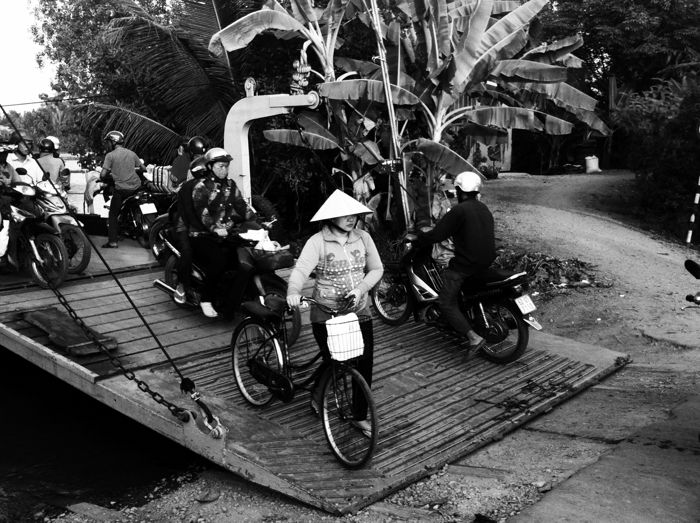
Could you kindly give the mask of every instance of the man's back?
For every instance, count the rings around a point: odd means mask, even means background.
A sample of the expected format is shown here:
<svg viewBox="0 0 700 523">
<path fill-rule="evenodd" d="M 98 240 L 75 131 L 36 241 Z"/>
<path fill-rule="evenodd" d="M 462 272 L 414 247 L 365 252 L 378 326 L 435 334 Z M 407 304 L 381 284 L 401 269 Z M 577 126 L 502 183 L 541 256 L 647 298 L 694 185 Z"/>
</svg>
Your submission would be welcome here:
<svg viewBox="0 0 700 523">
<path fill-rule="evenodd" d="M 41 166 L 43 170 L 47 173 L 52 182 L 56 182 L 58 178 L 59 173 L 64 166 L 64 162 L 59 158 L 54 157 L 51 153 L 42 153 L 40 157 L 36 160 Z"/>
<path fill-rule="evenodd" d="M 433 243 L 452 237 L 455 248 L 455 256 L 450 260 L 449 267 L 454 270 L 467 274 L 471 274 L 489 266 L 496 257 L 493 216 L 486 205 L 474 198 L 465 200 L 454 207 L 441 219 L 432 231 L 420 237 Z"/>
<path fill-rule="evenodd" d="M 138 156 L 132 151 L 118 145 L 114 150 L 108 153 L 105 157 L 103 167 L 109 170 L 114 180 L 116 188 L 122 190 L 137 190 L 141 185 L 141 179 L 135 170 L 141 168 L 141 162 Z"/>
</svg>

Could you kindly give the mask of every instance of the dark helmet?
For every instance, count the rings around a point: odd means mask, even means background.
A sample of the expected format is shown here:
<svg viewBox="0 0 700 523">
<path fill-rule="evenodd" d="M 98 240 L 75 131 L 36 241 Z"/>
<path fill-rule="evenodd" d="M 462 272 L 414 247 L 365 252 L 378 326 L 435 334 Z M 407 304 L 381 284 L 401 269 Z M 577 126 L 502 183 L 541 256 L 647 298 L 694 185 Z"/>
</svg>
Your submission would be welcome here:
<svg viewBox="0 0 700 523">
<path fill-rule="evenodd" d="M 47 138 L 43 138 L 39 143 L 39 151 L 42 152 L 52 153 L 55 152 L 55 145 L 53 141 Z"/>
<path fill-rule="evenodd" d="M 121 132 L 113 130 L 107 133 L 104 138 L 105 141 L 110 141 L 115 145 L 124 143 L 124 136 Z"/>
<path fill-rule="evenodd" d="M 187 143 L 187 149 L 188 153 L 192 156 L 198 155 L 202 155 L 206 153 L 208 149 L 203 138 L 199 136 L 193 136 Z"/>
<path fill-rule="evenodd" d="M 212 164 L 218 162 L 226 162 L 228 163 L 232 161 L 232 157 L 222 148 L 215 147 L 207 151 L 205 155 L 205 163 L 207 168 L 210 169 Z"/>
<path fill-rule="evenodd" d="M 205 156 L 200 156 L 190 162 L 190 172 L 194 178 L 202 178 L 206 173 L 205 159 L 206 160 Z"/>
</svg>

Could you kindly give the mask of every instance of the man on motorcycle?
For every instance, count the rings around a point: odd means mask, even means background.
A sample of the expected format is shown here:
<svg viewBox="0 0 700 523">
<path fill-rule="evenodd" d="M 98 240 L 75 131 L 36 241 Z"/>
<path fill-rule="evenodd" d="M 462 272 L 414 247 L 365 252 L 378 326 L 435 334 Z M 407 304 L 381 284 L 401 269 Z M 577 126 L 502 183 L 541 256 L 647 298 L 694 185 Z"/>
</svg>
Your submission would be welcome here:
<svg viewBox="0 0 700 523">
<path fill-rule="evenodd" d="M 466 171 L 458 174 L 454 181 L 458 202 L 435 226 L 430 232 L 418 234 L 418 245 L 428 245 L 445 240 L 451 237 L 454 243 L 455 253 L 443 275 L 444 284 L 439 296 L 439 304 L 441 312 L 454 330 L 468 339 L 471 349 L 478 350 L 485 344 L 484 339 L 475 332 L 464 315 L 460 310 L 458 302 L 460 291 L 465 281 L 488 268 L 496 257 L 493 217 L 487 206 L 480 201 L 481 178 L 477 173 Z"/>
<path fill-rule="evenodd" d="M 206 173 L 205 156 L 207 148 L 203 138 L 196 135 L 187 142 L 187 154 L 193 159 L 190 163 L 186 181 L 181 185 L 178 193 L 177 218 L 175 230 L 181 254 L 178 263 L 179 282 L 173 296 L 175 303 L 185 304 L 187 293 L 191 286 L 192 254 L 192 248 L 189 236 L 190 223 L 197 223 L 197 218 L 194 213 L 194 207 L 192 201 L 192 189 Z"/>
<path fill-rule="evenodd" d="M 205 153 L 206 175 L 194 185 L 191 193 L 194 215 L 183 217 L 188 221 L 189 231 L 192 247 L 202 265 L 206 275 L 200 305 L 203 312 L 208 318 L 219 316 L 211 303 L 225 271 L 232 265 L 237 263 L 235 278 L 232 285 L 233 295 L 229 297 L 232 303 L 239 305 L 254 267 L 254 262 L 249 250 L 239 244 L 221 241 L 236 234 L 241 224 L 253 217 L 253 213 L 247 205 L 235 183 L 228 176 L 228 168 L 232 158 L 223 148 L 212 148 Z"/>
<path fill-rule="evenodd" d="M 63 184 L 59 182 L 59 176 L 61 171 L 65 166 L 64 162 L 59 158 L 55 157 L 55 145 L 53 141 L 48 138 L 44 138 L 39 143 L 39 149 L 40 155 L 37 160 L 44 172 L 43 179 L 46 180 L 50 180 L 58 187 L 63 188 Z"/>
<path fill-rule="evenodd" d="M 42 170 L 35 159 L 31 155 L 30 148 L 27 141 L 16 135 L 13 141 L 18 145 L 15 151 L 8 156 L 8 161 L 14 168 L 16 172 L 18 168 L 22 168 L 26 171 L 21 176 L 18 172 L 18 181 L 27 183 L 34 185 L 42 180 L 43 176 Z"/>
<path fill-rule="evenodd" d="M 146 169 L 137 154 L 124 147 L 124 137 L 122 133 L 117 131 L 111 131 L 106 134 L 104 140 L 107 151 L 100 176 L 101 181 L 106 182 L 111 179 L 115 185 L 109 210 L 108 225 L 108 242 L 101 247 L 105 248 L 118 248 L 118 217 L 123 200 L 135 193 L 142 186 L 142 174 Z"/>
<path fill-rule="evenodd" d="M 14 168 L 7 160 L 8 158 L 8 154 L 16 148 L 14 146 L 7 144 L 0 144 L 0 186 L 8 186 L 12 183 L 18 181 L 18 177 Z"/>
</svg>

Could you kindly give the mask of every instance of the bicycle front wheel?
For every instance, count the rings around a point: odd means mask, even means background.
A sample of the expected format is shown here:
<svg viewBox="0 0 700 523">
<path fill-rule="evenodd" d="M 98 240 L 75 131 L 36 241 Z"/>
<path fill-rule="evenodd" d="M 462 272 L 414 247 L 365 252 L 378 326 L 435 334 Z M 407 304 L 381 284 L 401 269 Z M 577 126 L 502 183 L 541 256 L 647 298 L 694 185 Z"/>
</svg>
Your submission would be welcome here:
<svg viewBox="0 0 700 523">
<path fill-rule="evenodd" d="M 234 331 L 231 342 L 232 352 L 232 365 L 235 379 L 241 394 L 245 400 L 253 406 L 260 407 L 269 403 L 273 397 L 271 390 L 264 381 L 266 376 L 273 374 L 283 374 L 283 358 L 281 348 L 278 341 L 267 327 L 253 318 L 247 318 L 240 323 Z"/>
<path fill-rule="evenodd" d="M 375 405 L 369 386 L 357 370 L 349 366 L 333 364 L 325 376 L 322 385 L 322 405 L 321 414 L 323 427 L 330 449 L 343 466 L 353 469 L 363 466 L 373 455 L 378 439 L 378 423 Z"/>
</svg>

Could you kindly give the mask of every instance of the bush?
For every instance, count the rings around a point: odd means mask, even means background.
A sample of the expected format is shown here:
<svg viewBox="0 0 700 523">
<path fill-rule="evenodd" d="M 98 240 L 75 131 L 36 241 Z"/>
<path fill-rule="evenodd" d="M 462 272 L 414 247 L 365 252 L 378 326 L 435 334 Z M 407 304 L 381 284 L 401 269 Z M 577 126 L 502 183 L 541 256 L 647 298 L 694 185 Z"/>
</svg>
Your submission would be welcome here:
<svg viewBox="0 0 700 523">
<path fill-rule="evenodd" d="M 700 120 L 700 84 L 694 77 L 681 81 L 667 80 L 640 94 L 629 94 L 614 114 L 614 123 L 625 132 L 628 145 L 627 164 L 637 175 L 637 192 L 640 214 L 646 215 L 650 222 L 656 222 L 660 228 L 679 238 L 685 236 L 688 220 L 692 209 L 700 162 L 700 140 L 696 129 Z"/>
</svg>

